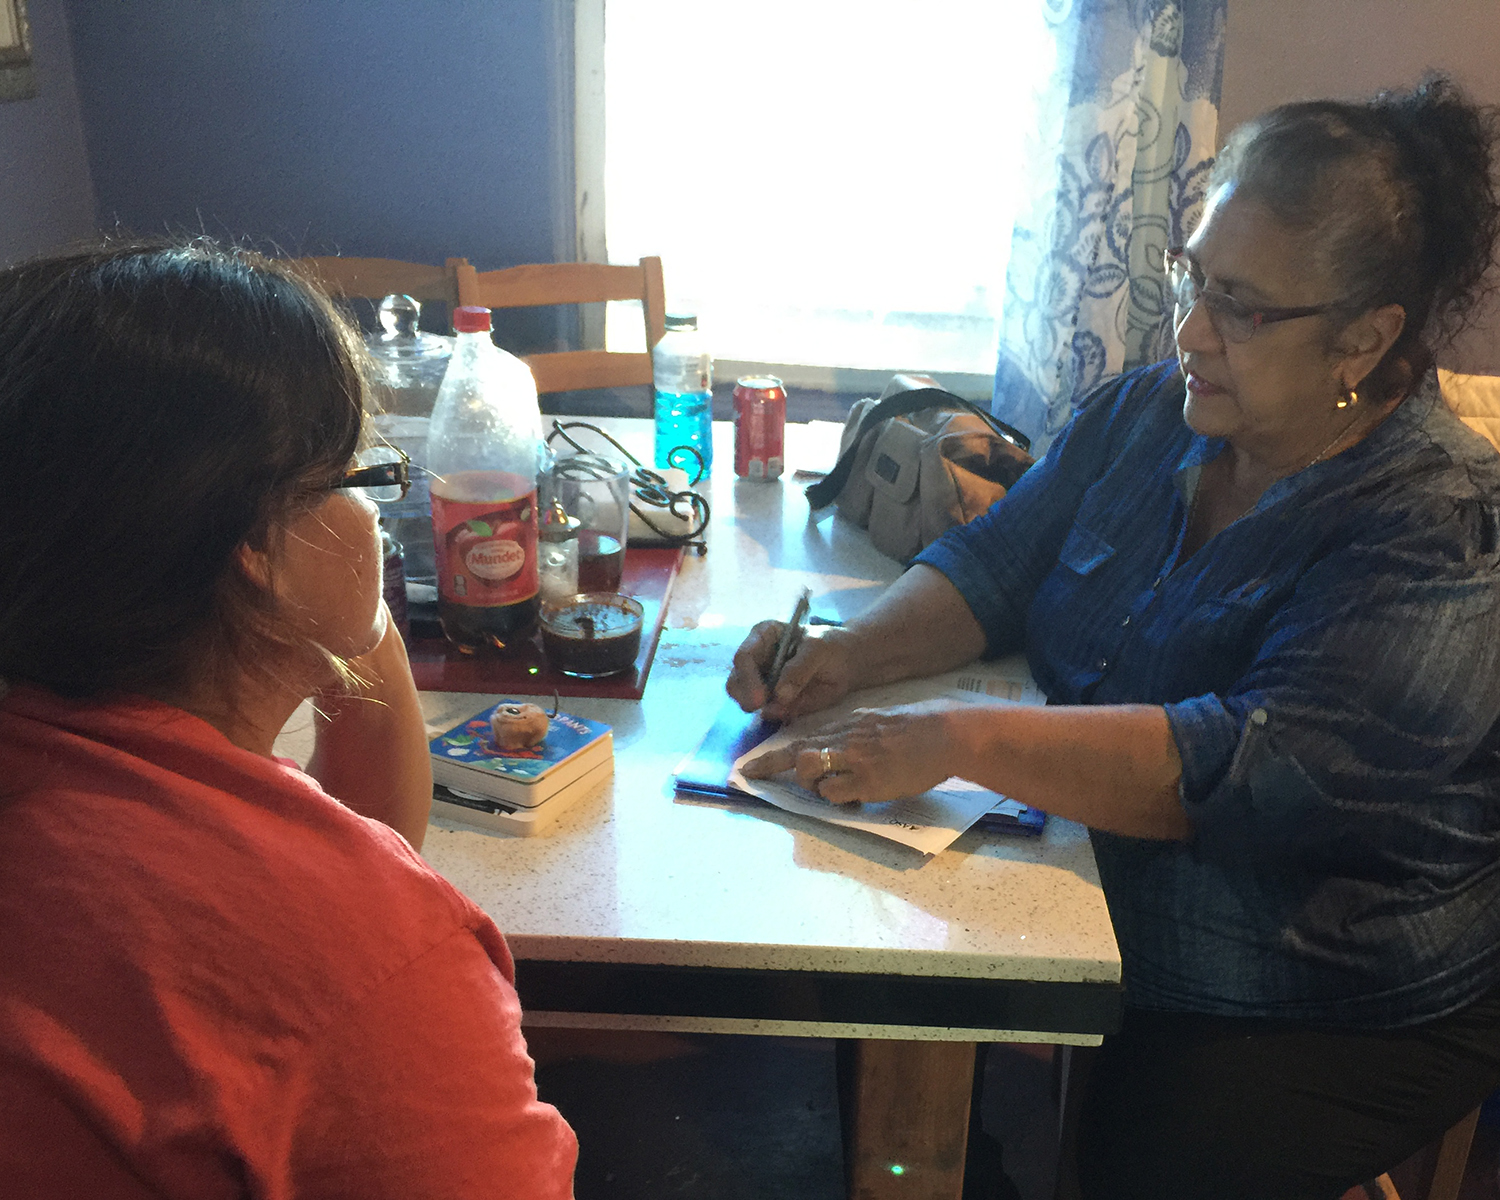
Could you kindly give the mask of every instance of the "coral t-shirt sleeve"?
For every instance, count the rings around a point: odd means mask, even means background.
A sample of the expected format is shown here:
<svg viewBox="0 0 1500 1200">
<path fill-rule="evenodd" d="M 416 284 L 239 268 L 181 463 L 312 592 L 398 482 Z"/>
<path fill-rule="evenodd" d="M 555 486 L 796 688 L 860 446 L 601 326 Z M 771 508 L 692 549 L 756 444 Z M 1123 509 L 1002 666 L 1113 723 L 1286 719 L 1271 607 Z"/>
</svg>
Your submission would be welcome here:
<svg viewBox="0 0 1500 1200">
<path fill-rule="evenodd" d="M 577 1138 L 554 1107 L 538 1101 L 531 1062 L 520 1029 L 520 1004 L 514 989 L 470 930 L 460 930 L 380 987 L 314 1046 L 303 1083 L 307 1107 L 296 1123 L 289 1167 L 295 1195 L 327 1200 L 511 1200 L 571 1200 Z"/>
</svg>

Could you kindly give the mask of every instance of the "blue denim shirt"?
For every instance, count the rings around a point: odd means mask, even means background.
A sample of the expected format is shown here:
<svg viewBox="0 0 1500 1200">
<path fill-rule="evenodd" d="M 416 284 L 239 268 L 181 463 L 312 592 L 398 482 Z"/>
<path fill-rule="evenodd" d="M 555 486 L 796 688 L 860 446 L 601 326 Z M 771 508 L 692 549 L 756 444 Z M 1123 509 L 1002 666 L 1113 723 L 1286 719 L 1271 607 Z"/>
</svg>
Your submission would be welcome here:
<svg viewBox="0 0 1500 1200">
<path fill-rule="evenodd" d="M 1035 678 L 1054 704 L 1162 704 L 1182 757 L 1181 797 L 1194 832 L 1185 844 L 1093 833 L 1095 851 L 1123 958 L 1128 1001 L 1147 1007 L 1374 1027 L 1407 1025 L 1461 1007 L 1500 979 L 1500 456 L 1447 411 L 1432 378 L 1357 446 L 1271 485 L 1252 510 L 1186 558 L 1181 551 L 1187 511 L 1203 465 L 1224 450 L 1224 442 L 1195 435 L 1182 421 L 1183 385 L 1172 362 L 1124 375 L 1097 391 L 1046 455 L 987 515 L 946 535 L 918 557 L 953 581 L 986 631 L 991 656 L 1026 649 Z"/>
</svg>

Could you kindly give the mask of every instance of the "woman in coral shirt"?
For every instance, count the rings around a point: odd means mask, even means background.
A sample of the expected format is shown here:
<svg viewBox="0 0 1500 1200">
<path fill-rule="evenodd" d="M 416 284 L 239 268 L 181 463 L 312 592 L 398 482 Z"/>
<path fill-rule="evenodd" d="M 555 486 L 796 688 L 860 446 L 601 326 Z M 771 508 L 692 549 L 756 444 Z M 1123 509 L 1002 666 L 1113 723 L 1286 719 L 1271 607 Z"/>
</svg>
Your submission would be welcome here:
<svg viewBox="0 0 1500 1200">
<path fill-rule="evenodd" d="M 377 510 L 360 486 L 402 478 L 398 455 L 366 449 L 359 339 L 325 300 L 282 265 L 201 242 L 120 246 L 21 265 L 0 273 L 0 446 L 4 446 L 6 500 L 0 534 L 0 1174 L 9 1190 L 32 1197 L 570 1197 L 576 1139 L 555 1108 L 538 1102 L 505 941 L 490 921 L 419 858 L 431 787 L 424 728 L 405 653 L 381 603 Z M 272 742 L 300 702 L 318 699 L 316 751 L 306 773 L 273 756 Z"/>
</svg>

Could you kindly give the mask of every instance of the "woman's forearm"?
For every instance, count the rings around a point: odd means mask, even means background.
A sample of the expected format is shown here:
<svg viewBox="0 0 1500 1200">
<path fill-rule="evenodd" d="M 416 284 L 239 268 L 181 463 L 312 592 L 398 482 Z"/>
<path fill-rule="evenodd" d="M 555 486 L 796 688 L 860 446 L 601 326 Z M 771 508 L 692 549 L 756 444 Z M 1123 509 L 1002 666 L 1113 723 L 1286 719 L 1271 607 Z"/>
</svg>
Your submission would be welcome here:
<svg viewBox="0 0 1500 1200">
<path fill-rule="evenodd" d="M 1048 812 L 1109 832 L 1142 838 L 1183 840 L 1192 830 L 1179 799 L 1181 760 L 1164 710 L 1156 705 L 975 708 L 953 711 L 948 716 L 949 740 L 958 760 L 953 773 Z"/>
<path fill-rule="evenodd" d="M 1090 827 L 1135 837 L 1174 840 L 1186 839 L 1192 831 L 1177 798 L 1181 764 L 1164 710 L 1155 706 L 1042 707 L 931 701 L 882 709 L 859 709 L 767 751 L 741 766 L 747 777 L 764 778 L 792 770 L 800 784 L 836 804 L 883 802 L 922 793 L 953 775 Z"/>
<path fill-rule="evenodd" d="M 857 688 L 941 673 L 975 660 L 986 650 L 985 633 L 957 589 L 940 571 L 919 563 L 895 581 L 866 613 L 848 623 L 844 630 L 856 643 Z"/>
<path fill-rule="evenodd" d="M 354 695 L 319 698 L 315 748 L 307 769 L 329 793 L 355 811 L 389 825 L 420 851 L 425 834 L 432 796 L 431 761 L 422 712 L 402 640 L 392 624 L 378 648 L 353 663 L 357 673 L 369 683 Z"/>
<path fill-rule="evenodd" d="M 1049 812 L 1104 830 L 1138 837 L 1184 839 L 1191 831 L 1177 795 L 1182 765 L 1164 710 L 1155 705 L 965 708 L 953 712 L 950 740 L 964 767 L 951 772 Z M 899 579 L 867 614 L 848 627 L 859 640 L 860 687 L 937 673 L 971 662 L 985 651 L 985 633 L 956 588 L 939 571 L 919 564 Z"/>
</svg>

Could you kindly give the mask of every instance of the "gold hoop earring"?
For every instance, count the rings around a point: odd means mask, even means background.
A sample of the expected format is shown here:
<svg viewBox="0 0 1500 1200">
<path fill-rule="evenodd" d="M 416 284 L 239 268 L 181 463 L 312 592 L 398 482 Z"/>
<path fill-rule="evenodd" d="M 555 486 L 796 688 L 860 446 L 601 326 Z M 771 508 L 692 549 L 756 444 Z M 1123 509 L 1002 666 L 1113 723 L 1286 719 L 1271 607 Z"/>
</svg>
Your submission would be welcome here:
<svg viewBox="0 0 1500 1200">
<path fill-rule="evenodd" d="M 1359 397 L 1357 391 L 1353 387 L 1349 387 L 1344 390 L 1341 397 L 1336 403 L 1336 408 L 1341 410 L 1355 405 L 1359 402 Z"/>
</svg>

